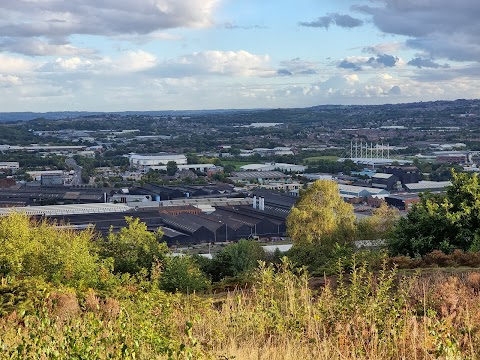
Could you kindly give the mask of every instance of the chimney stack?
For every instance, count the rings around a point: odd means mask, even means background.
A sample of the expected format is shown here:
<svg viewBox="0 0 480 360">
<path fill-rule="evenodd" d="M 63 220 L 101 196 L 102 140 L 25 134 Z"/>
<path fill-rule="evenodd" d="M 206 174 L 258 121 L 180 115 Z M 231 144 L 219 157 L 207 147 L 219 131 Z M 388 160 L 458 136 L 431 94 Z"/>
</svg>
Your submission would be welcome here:
<svg viewBox="0 0 480 360">
<path fill-rule="evenodd" d="M 255 195 L 253 198 L 253 208 L 256 209 L 257 209 L 257 198 Z"/>
</svg>

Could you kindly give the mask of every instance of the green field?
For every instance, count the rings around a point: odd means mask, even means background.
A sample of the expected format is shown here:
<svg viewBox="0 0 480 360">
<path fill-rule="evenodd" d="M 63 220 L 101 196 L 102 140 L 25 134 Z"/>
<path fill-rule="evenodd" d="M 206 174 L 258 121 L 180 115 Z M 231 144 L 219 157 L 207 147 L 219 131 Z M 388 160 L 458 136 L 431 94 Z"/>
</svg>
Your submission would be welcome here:
<svg viewBox="0 0 480 360">
<path fill-rule="evenodd" d="M 303 162 L 306 164 L 310 162 L 325 160 L 326 161 L 336 161 L 340 158 L 337 156 L 315 156 L 317 157 L 313 157 L 305 158 Z"/>
</svg>

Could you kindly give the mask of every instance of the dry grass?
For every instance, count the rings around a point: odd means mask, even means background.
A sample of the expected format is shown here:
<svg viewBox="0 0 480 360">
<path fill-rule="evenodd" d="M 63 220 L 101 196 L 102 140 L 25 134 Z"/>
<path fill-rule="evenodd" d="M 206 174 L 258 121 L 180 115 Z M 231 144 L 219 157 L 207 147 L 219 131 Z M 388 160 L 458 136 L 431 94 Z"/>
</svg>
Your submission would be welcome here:
<svg viewBox="0 0 480 360">
<path fill-rule="evenodd" d="M 156 290 L 144 292 L 138 291 L 117 299 L 102 297 L 90 291 L 80 300 L 68 293 L 55 293 L 28 315 L 14 312 L 0 319 L 0 358 L 21 359 L 25 358 L 166 359 L 243 359 L 247 360 L 316 359 L 480 359 L 480 299 L 478 291 L 480 272 L 473 272 L 450 275 L 441 273 L 400 278 L 394 271 L 384 270 L 374 276 L 361 266 L 356 266 L 351 274 L 339 277 L 335 287 L 328 285 L 319 291 L 311 291 L 306 275 L 296 274 L 285 264 L 277 272 L 271 267 L 260 267 L 254 288 L 232 291 L 219 298 L 191 295 L 169 295 Z"/>
<path fill-rule="evenodd" d="M 217 357 L 241 359 L 452 359 L 480 358 L 480 304 L 475 279 L 480 278 L 480 272 L 452 276 L 440 275 L 425 277 L 415 277 L 398 281 L 390 273 L 376 278 L 360 269 L 350 283 L 341 285 L 346 289 L 328 287 L 316 294 L 311 291 L 305 280 L 270 273 L 265 269 L 257 286 L 249 291 L 236 291 L 229 293 L 221 304 L 182 310 L 173 316 L 181 324 L 186 317 L 195 319 L 194 334 L 202 346 Z"/>
</svg>

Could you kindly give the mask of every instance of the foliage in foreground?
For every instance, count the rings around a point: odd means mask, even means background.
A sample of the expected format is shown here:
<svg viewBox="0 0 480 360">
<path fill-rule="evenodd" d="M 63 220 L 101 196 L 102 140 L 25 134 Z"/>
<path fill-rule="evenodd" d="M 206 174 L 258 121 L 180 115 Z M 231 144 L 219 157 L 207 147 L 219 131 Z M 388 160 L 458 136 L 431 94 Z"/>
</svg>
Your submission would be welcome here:
<svg viewBox="0 0 480 360">
<path fill-rule="evenodd" d="M 416 257 L 438 250 L 449 253 L 456 249 L 467 251 L 480 251 L 480 184 L 477 174 L 471 175 L 464 173 L 453 173 L 452 185 L 448 189 L 445 196 L 434 194 L 422 196 L 421 203 L 413 207 L 406 217 L 399 220 L 389 244 L 389 249 L 392 255 L 404 255 Z"/>
<path fill-rule="evenodd" d="M 92 241 L 94 235 L 92 230 L 86 230 L 79 232 L 63 228 L 57 228 L 44 221 L 33 221 L 23 214 L 13 213 L 9 216 L 0 218 L 0 274 L 31 276 L 42 276 L 48 281 L 79 287 L 98 286 L 103 275 L 109 272 L 110 265 L 100 259 Z"/>
<path fill-rule="evenodd" d="M 33 358 L 60 359 L 66 358 L 89 359 L 234 359 L 420 359 L 442 358 L 446 359 L 477 358 L 480 354 L 480 304 L 479 300 L 480 272 L 454 276 L 436 275 L 425 278 L 420 276 L 405 278 L 385 267 L 376 274 L 370 273 L 365 265 L 358 265 L 354 258 L 348 274 L 340 270 L 337 277 L 327 279 L 324 287 L 313 290 L 306 272 L 293 270 L 286 260 L 277 268 L 263 264 L 258 268 L 255 283 L 251 289 L 237 290 L 213 298 L 164 293 L 154 286 L 132 282 L 123 284 L 109 294 L 100 295 L 92 290 L 76 293 L 67 288 L 49 285 L 34 278 L 24 279 L 3 278 L 1 286 L 0 350 L 2 358 L 18 359 Z"/>
</svg>

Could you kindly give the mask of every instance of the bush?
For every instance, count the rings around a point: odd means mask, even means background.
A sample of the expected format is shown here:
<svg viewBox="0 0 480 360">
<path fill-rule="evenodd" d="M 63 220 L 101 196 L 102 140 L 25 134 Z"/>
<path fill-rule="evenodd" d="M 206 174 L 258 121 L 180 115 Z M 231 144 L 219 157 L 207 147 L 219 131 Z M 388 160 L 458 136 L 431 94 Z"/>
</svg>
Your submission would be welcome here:
<svg viewBox="0 0 480 360">
<path fill-rule="evenodd" d="M 236 243 L 229 245 L 216 255 L 211 261 L 207 262 L 202 261 L 202 270 L 208 274 L 212 279 L 214 281 L 219 281 L 226 277 L 235 277 L 242 276 L 258 266 L 258 261 L 265 259 L 265 253 L 262 247 L 257 241 L 241 239 Z"/>
<path fill-rule="evenodd" d="M 457 174 L 452 172 L 453 180 L 445 195 L 431 194 L 423 195 L 420 203 L 415 205 L 405 218 L 401 218 L 396 226 L 388 243 L 391 255 L 404 255 L 416 257 L 425 255 L 435 250 L 439 250 L 445 253 L 452 253 L 455 249 L 477 251 L 480 243 L 480 184 L 477 174 L 471 175 L 464 173 Z"/>
<path fill-rule="evenodd" d="M 0 219 L 0 273 L 7 275 L 40 276 L 48 281 L 70 285 L 76 287 L 86 287 L 97 286 L 104 269 L 104 263 L 100 260 L 93 243 L 94 234 L 92 230 L 77 231 L 57 227 L 44 221 L 35 222 L 25 215 L 14 213 Z"/>
<path fill-rule="evenodd" d="M 114 233 L 111 229 L 106 241 L 100 243 L 101 255 L 106 258 L 110 257 L 114 259 L 114 271 L 117 273 L 126 273 L 135 274 L 144 269 L 150 270 L 155 261 L 162 261 L 168 251 L 166 244 L 160 242 L 163 233 L 159 230 L 154 233 L 148 231 L 146 224 L 141 222 L 138 218 L 126 217 L 127 226 L 122 228 L 118 233 Z"/>
<path fill-rule="evenodd" d="M 177 256 L 164 259 L 164 268 L 160 278 L 160 289 L 171 292 L 176 292 L 189 293 L 207 290 L 210 284 L 210 283 L 203 272 L 199 268 L 196 262 L 190 256 Z"/>
<path fill-rule="evenodd" d="M 336 272 L 336 264 L 338 259 L 344 257 L 349 257 L 353 252 L 353 247 L 349 244 L 341 246 L 337 244 L 334 247 L 329 244 L 322 244 L 307 243 L 303 244 L 295 244 L 285 255 L 298 267 L 305 266 L 312 275 L 322 276 L 325 274 L 329 275 Z"/>
</svg>

